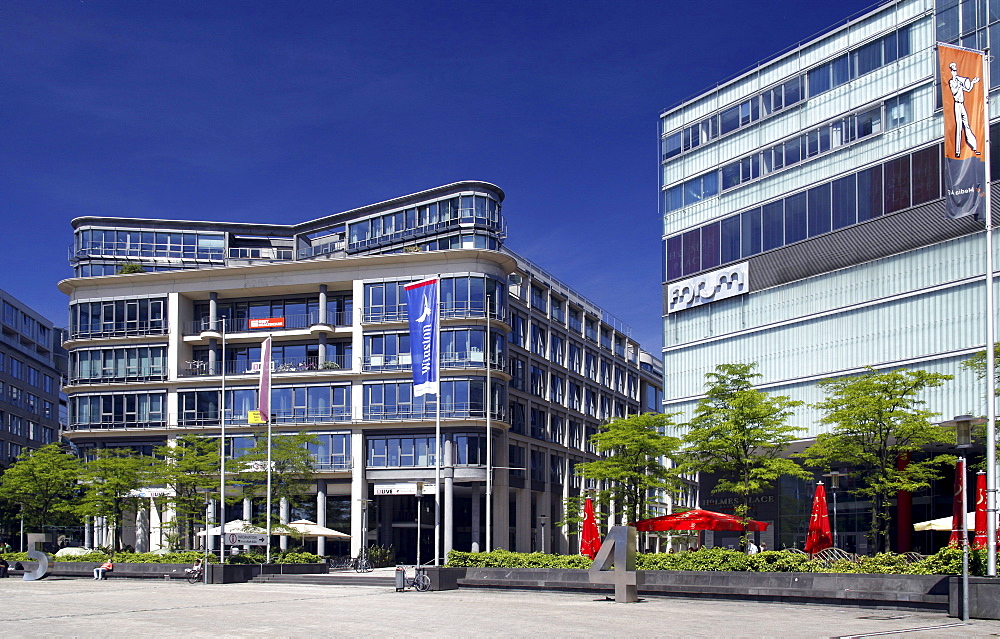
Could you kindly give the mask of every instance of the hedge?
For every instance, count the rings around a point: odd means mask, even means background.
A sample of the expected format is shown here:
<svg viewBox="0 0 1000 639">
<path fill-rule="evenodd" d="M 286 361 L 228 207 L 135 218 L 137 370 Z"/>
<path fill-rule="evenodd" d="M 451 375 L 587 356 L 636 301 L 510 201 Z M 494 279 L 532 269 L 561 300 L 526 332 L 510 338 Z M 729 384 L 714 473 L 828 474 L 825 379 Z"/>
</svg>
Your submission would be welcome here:
<svg viewBox="0 0 1000 639">
<path fill-rule="evenodd" d="M 113 562 L 118 563 L 153 563 L 192 564 L 198 559 L 204 560 L 205 556 L 203 551 L 180 551 L 162 554 L 158 553 L 139 553 L 119 552 L 113 556 Z M 108 560 L 109 554 L 99 551 L 94 551 L 84 555 L 56 556 L 49 555 L 57 562 L 103 562 Z M 0 554 L 0 556 L 9 561 L 29 561 L 26 552 L 14 552 L 10 553 Z M 209 563 L 217 562 L 217 558 L 209 554 Z"/>
<path fill-rule="evenodd" d="M 806 572 L 884 574 L 961 574 L 961 550 L 949 547 L 918 561 L 909 561 L 905 555 L 890 553 L 859 557 L 856 561 L 842 560 L 831 562 L 812 559 L 804 554 L 781 551 L 766 551 L 751 555 L 725 548 L 703 548 L 696 551 L 673 553 L 636 553 L 636 568 L 643 570 L 708 571 L 766 572 Z M 557 555 L 537 553 L 517 553 L 504 550 L 496 550 L 488 553 L 470 553 L 454 551 L 449 553 L 447 566 L 456 567 L 553 568 L 588 569 L 592 560 L 580 555 Z M 970 550 L 970 574 L 985 575 L 986 550 Z"/>
</svg>

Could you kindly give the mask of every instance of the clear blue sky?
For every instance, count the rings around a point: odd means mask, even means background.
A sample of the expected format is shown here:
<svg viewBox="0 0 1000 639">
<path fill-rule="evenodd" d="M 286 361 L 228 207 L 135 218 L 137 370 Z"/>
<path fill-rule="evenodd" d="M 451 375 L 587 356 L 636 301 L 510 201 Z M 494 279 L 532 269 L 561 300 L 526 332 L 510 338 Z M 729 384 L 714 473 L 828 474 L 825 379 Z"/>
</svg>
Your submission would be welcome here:
<svg viewBox="0 0 1000 639">
<path fill-rule="evenodd" d="M 299 2 L 7 0 L 0 4 L 0 186 L 3 249 L 0 253 L 0 286 L 62 325 L 67 301 L 55 284 L 69 275 L 70 219 L 84 215 L 271 222 L 298 222 L 462 179 L 488 180 L 504 189 L 510 245 L 633 326 L 633 335 L 653 353 L 661 346 L 660 229 L 657 207 L 657 122 L 660 111 L 870 5 L 871 1 L 573 1 L 452 2 L 397 0 Z"/>
</svg>

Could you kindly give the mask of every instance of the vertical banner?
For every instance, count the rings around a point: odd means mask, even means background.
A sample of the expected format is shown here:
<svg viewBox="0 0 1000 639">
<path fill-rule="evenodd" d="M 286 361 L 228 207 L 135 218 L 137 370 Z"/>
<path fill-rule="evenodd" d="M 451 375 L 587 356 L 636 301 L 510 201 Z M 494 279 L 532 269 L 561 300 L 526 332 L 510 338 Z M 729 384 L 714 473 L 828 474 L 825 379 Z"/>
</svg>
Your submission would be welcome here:
<svg viewBox="0 0 1000 639">
<path fill-rule="evenodd" d="M 945 206 L 948 217 L 953 219 L 973 215 L 980 220 L 985 220 L 985 188 L 987 155 L 986 142 L 986 125 L 983 74 L 984 57 L 982 52 L 938 43 L 939 65 L 941 81 L 944 129 Z"/>
<path fill-rule="evenodd" d="M 271 357 L 272 337 L 268 336 L 262 344 L 261 353 L 261 372 L 258 405 L 260 415 L 264 422 L 270 422 L 271 377 Z"/>
<path fill-rule="evenodd" d="M 413 376 L 413 396 L 438 393 L 439 344 L 438 307 L 438 278 L 432 278 L 404 286 L 407 297 Z"/>
</svg>

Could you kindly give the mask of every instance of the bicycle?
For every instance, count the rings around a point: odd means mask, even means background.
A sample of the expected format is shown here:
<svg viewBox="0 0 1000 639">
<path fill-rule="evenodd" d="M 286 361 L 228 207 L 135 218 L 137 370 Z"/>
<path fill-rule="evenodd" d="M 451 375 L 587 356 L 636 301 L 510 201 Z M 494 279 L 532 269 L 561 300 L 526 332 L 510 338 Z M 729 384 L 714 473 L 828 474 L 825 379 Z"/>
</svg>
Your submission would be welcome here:
<svg viewBox="0 0 1000 639">
<path fill-rule="evenodd" d="M 425 573 L 425 569 L 419 566 L 415 566 L 415 575 L 411 578 L 407 577 L 405 572 L 406 568 L 405 566 L 402 567 L 403 575 L 403 586 L 402 591 L 406 588 L 411 587 L 420 592 L 425 592 L 429 590 L 431 585 L 430 577 Z M 402 589 L 397 588 L 397 592 Z"/>
<path fill-rule="evenodd" d="M 185 577 L 189 584 L 201 583 L 203 581 L 204 573 L 203 569 L 190 569 L 186 570 L 186 575 Z"/>
<path fill-rule="evenodd" d="M 354 567 L 356 572 L 360 573 L 365 572 L 372 572 L 374 568 L 369 560 L 363 554 L 354 560 Z"/>
</svg>

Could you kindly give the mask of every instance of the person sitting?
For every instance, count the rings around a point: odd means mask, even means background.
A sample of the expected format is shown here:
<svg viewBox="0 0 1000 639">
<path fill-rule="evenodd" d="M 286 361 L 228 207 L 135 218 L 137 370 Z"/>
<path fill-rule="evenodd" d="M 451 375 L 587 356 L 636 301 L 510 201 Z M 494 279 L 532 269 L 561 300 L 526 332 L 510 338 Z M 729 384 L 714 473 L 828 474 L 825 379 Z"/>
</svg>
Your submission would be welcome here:
<svg viewBox="0 0 1000 639">
<path fill-rule="evenodd" d="M 94 580 L 106 580 L 106 573 L 113 572 L 114 567 L 111 558 L 106 561 L 99 567 L 94 569 Z"/>
<path fill-rule="evenodd" d="M 4 558 L 0 557 L 0 578 L 7 578 L 8 576 L 9 564 Z"/>
<path fill-rule="evenodd" d="M 189 575 L 202 572 L 202 559 L 198 558 L 195 562 L 191 568 L 185 569 L 185 573 Z"/>
</svg>

